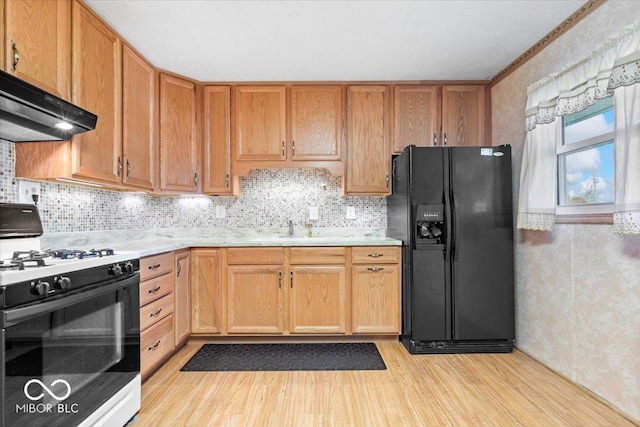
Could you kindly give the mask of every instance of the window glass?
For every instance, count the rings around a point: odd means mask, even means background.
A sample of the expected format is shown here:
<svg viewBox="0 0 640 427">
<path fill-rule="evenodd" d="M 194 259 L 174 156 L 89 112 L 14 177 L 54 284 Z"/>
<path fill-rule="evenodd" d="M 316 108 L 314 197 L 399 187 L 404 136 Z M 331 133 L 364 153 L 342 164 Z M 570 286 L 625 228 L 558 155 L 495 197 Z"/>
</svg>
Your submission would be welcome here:
<svg viewBox="0 0 640 427">
<path fill-rule="evenodd" d="M 612 204 L 614 200 L 614 172 L 615 168 L 614 157 L 614 98 L 613 96 L 597 100 L 595 104 L 579 112 L 563 116 L 561 139 L 557 146 L 558 176 L 558 206 L 583 206 L 587 209 L 589 205 L 597 205 Z M 582 213 L 589 213 L 585 209 Z"/>
<path fill-rule="evenodd" d="M 560 205 L 567 205 L 601 203 L 614 203 L 614 145 L 611 141 L 604 144 L 591 148 L 571 152 L 560 156 L 560 161 L 562 165 L 563 175 L 560 180 L 564 182 L 564 190 L 559 193 L 564 197 L 560 201 Z"/>
</svg>

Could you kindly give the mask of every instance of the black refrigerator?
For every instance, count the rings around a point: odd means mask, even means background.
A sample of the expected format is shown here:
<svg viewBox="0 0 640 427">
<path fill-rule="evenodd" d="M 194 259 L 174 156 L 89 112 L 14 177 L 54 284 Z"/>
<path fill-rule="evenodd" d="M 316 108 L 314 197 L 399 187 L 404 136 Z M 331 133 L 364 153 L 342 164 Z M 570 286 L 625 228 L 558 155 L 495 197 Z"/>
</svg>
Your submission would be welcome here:
<svg viewBox="0 0 640 427">
<path fill-rule="evenodd" d="M 512 351 L 515 333 L 514 312 L 513 229 L 511 159 L 510 146 L 480 147 L 418 147 L 411 145 L 392 160 L 392 194 L 387 197 L 387 236 L 403 241 L 402 310 L 402 341 L 411 354 L 440 353 L 499 353 Z"/>
</svg>

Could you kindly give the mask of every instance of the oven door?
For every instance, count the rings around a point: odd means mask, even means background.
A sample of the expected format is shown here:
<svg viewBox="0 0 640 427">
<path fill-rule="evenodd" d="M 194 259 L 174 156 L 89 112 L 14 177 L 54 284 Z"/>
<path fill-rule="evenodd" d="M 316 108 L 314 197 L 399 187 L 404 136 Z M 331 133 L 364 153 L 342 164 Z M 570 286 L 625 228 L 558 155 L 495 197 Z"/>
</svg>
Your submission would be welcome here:
<svg viewBox="0 0 640 427">
<path fill-rule="evenodd" d="M 2 311 L 1 351 L 2 363 L 2 426 L 77 426 L 140 373 L 139 277 L 137 273 L 131 277 L 92 286 L 73 294 L 63 294 L 58 299 Z"/>
</svg>

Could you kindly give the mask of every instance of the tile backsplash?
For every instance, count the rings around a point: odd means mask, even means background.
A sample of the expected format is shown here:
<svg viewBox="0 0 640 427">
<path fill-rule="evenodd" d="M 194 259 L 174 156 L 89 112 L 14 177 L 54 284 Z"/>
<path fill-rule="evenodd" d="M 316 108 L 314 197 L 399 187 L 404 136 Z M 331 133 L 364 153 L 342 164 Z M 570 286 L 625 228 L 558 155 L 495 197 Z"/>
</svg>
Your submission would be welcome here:
<svg viewBox="0 0 640 427">
<path fill-rule="evenodd" d="M 234 228 L 255 227 L 260 228 L 285 227 L 290 219 L 297 227 L 309 222 L 318 227 L 361 227 L 382 228 L 386 227 L 386 201 L 384 197 L 346 197 L 342 195 L 342 178 L 334 176 L 323 170 L 282 169 L 278 170 L 254 170 L 241 179 L 241 193 L 239 197 L 203 196 L 173 196 L 157 197 L 141 194 L 117 192 L 46 182 L 41 182 L 41 193 L 39 206 L 45 233 L 108 230 L 172 228 Z M 15 152 L 13 143 L 0 140 L 0 202 L 18 202 L 18 180 L 15 176 Z M 307 212 L 312 205 L 319 208 L 319 220 L 309 221 Z M 346 220 L 346 206 L 354 206 L 356 213 L 356 220 Z M 216 218 L 216 206 L 224 206 L 225 218 Z"/>
</svg>

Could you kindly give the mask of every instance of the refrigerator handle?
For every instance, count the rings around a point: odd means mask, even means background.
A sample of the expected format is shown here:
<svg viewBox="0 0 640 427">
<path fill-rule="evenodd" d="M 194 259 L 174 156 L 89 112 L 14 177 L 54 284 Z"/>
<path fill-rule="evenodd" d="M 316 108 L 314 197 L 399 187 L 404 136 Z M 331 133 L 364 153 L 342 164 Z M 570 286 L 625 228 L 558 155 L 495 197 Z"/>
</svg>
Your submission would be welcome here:
<svg viewBox="0 0 640 427">
<path fill-rule="evenodd" d="M 449 190 L 445 189 L 444 193 L 445 205 L 445 220 L 446 228 L 445 251 L 444 258 L 445 256 L 445 261 L 449 259 L 451 251 L 452 239 L 452 217 L 451 200 L 451 196 Z"/>
<path fill-rule="evenodd" d="M 455 220 L 456 218 L 455 199 L 452 191 L 450 197 L 450 219 L 449 224 L 450 232 L 450 236 L 449 240 L 451 249 L 451 259 L 450 257 L 451 262 L 454 262 L 456 258 L 456 225 Z"/>
</svg>

